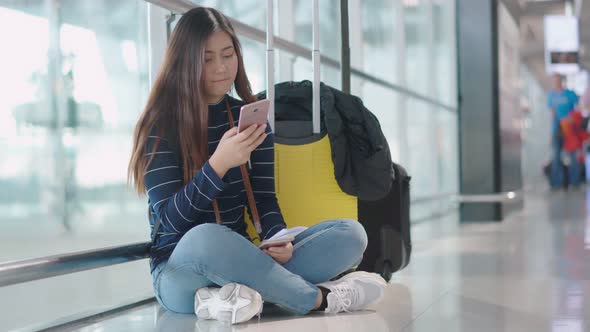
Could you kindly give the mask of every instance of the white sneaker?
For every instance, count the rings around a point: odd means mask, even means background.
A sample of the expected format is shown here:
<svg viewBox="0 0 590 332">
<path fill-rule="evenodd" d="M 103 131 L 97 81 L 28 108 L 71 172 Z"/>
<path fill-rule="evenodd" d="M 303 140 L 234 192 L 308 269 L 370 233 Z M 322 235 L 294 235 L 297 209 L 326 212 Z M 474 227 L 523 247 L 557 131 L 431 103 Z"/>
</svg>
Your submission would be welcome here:
<svg viewBox="0 0 590 332">
<path fill-rule="evenodd" d="M 337 280 L 324 283 L 317 285 L 328 289 L 331 291 L 327 296 L 327 304 L 326 313 L 335 313 L 361 310 L 381 300 L 384 294 L 387 283 L 380 275 L 374 273 L 362 272 L 354 272 L 344 276 Z"/>
<path fill-rule="evenodd" d="M 256 291 L 244 285 L 234 283 L 230 283 L 220 288 L 202 288 L 197 290 L 195 296 L 195 313 L 198 319 L 215 319 L 222 322 L 230 324 L 236 324 L 245 322 L 257 315 L 259 316 L 262 311 L 263 303 L 261 295 Z"/>
</svg>

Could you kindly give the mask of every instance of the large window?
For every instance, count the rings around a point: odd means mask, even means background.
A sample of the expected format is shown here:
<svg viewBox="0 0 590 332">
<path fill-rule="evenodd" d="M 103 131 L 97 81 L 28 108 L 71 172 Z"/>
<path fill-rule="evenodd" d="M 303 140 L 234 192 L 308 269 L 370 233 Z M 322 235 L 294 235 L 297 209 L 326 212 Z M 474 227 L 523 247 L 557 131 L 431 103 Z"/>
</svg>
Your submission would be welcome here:
<svg viewBox="0 0 590 332">
<path fill-rule="evenodd" d="M 131 148 L 131 134 L 148 94 L 147 37 L 147 4 L 142 1 L 111 1 L 40 0 L 36 1 L 0 1 L 0 124 L 0 206 L 2 213 L 0 228 L 0 262 L 23 259 L 141 241 L 149 238 L 145 202 L 127 187 L 126 170 Z M 142 262 L 0 289 L 0 311 L 11 314 L 3 316 L 2 327 L 8 329 L 53 319 L 77 311 L 89 310 L 99 305 L 113 305 L 150 290 L 146 261 Z M 47 303 L 52 299 L 63 299 L 68 289 L 76 289 L 58 305 Z"/>
<path fill-rule="evenodd" d="M 455 28 L 455 0 L 391 0 L 369 1 L 350 0 L 351 27 L 354 21 L 363 29 L 351 29 L 351 44 L 352 66 L 376 78 L 401 87 L 433 101 L 426 101 L 353 75 L 352 92 L 362 97 L 368 108 L 377 115 L 387 138 L 395 161 L 407 167 L 413 177 L 412 191 L 413 197 L 418 198 L 457 192 L 458 173 L 456 159 L 458 154 L 457 140 Z"/>
<path fill-rule="evenodd" d="M 431 61 L 434 61 L 435 68 L 436 84 L 434 93 L 434 97 L 441 102 L 452 107 L 457 107 L 457 102 L 456 59 L 455 6 L 455 1 L 443 0 L 433 0 L 433 15 L 432 28 L 434 29 L 433 42 L 435 56 L 431 57 Z"/>
<path fill-rule="evenodd" d="M 53 249 L 61 252 L 109 243 L 123 243 L 147 238 L 142 201 L 126 187 L 126 168 L 131 147 L 131 133 L 148 93 L 147 62 L 146 4 L 140 1 L 111 2 L 101 1 L 61 1 L 59 7 L 55 1 L 13 2 L 0 7 L 0 44 L 4 45 L 2 53 L 0 85 L 6 93 L 0 100 L 1 131 L 0 136 L 0 159 L 5 161 L 0 168 L 0 204 L 3 210 L 3 234 L 18 242 L 42 234 L 50 236 L 62 233 L 70 235 L 116 233 L 116 237 L 95 236 L 96 241 L 62 241 L 63 247 Z M 0 260 L 18 259 L 52 253 L 30 241 L 24 241 L 18 250 L 0 250 Z"/>
<path fill-rule="evenodd" d="M 408 87 L 422 94 L 431 96 L 430 83 L 433 75 L 431 62 L 435 60 L 431 56 L 429 48 L 430 38 L 432 38 L 434 27 L 430 18 L 430 12 L 429 7 L 432 1 L 419 0 L 414 1 L 403 1 L 404 5 L 404 23 L 406 47 L 406 80 Z"/>
</svg>

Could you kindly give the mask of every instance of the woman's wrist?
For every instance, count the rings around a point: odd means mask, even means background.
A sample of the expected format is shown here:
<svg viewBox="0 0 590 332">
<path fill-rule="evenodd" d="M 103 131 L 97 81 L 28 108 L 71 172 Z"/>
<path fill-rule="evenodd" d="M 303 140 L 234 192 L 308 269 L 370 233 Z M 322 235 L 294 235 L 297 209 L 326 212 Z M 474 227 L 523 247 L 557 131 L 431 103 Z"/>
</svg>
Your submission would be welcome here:
<svg viewBox="0 0 590 332">
<path fill-rule="evenodd" d="M 209 163 L 212 169 L 213 169 L 220 179 L 226 174 L 229 169 L 222 161 L 217 159 L 215 154 L 214 154 L 209 158 Z"/>
</svg>

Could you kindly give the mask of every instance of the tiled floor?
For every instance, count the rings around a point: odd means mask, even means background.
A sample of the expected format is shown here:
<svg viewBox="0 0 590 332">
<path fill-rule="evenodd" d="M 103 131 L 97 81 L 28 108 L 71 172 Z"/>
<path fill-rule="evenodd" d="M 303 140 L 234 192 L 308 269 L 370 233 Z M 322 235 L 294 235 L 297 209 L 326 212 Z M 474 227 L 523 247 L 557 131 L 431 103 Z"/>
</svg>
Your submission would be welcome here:
<svg viewBox="0 0 590 332">
<path fill-rule="evenodd" d="M 590 331 L 590 193 L 589 192 L 549 193 L 526 196 L 526 209 L 501 223 L 483 223 L 458 226 L 456 216 L 418 224 L 413 229 L 415 248 L 410 267 L 395 275 L 387 291 L 387 296 L 381 303 L 366 311 L 335 316 L 316 314 L 305 317 L 294 317 L 271 307 L 265 311 L 261 320 L 237 326 L 224 326 L 215 322 L 197 321 L 190 315 L 179 315 L 164 311 L 153 305 L 133 310 L 121 316 L 97 322 L 76 330 L 83 331 L 351 331 L 531 331 L 572 332 Z"/>
</svg>

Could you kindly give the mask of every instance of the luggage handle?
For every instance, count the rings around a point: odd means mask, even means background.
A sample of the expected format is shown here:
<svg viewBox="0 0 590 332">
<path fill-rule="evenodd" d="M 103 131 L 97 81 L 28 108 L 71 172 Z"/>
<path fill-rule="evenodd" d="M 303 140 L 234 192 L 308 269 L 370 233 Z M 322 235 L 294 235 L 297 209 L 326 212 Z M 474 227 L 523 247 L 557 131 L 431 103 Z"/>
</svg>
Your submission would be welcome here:
<svg viewBox="0 0 590 332">
<path fill-rule="evenodd" d="M 320 134 L 320 126 L 321 122 L 320 115 L 320 104 L 321 54 L 319 48 L 319 0 L 312 0 L 312 37 L 313 41 L 312 58 L 313 76 L 312 99 L 312 112 L 313 134 Z M 274 42 L 273 17 L 274 15 L 273 0 L 267 0 L 266 42 L 267 50 L 266 54 L 267 94 L 267 99 L 271 100 L 268 118 L 272 131 L 275 132 L 275 123 L 274 102 L 275 98 L 274 75 Z"/>
</svg>

